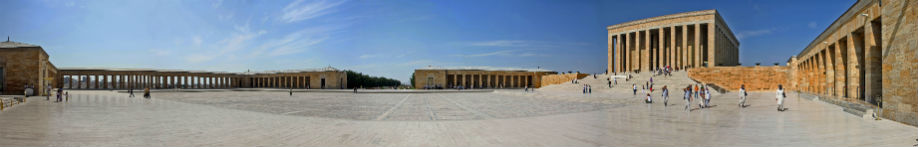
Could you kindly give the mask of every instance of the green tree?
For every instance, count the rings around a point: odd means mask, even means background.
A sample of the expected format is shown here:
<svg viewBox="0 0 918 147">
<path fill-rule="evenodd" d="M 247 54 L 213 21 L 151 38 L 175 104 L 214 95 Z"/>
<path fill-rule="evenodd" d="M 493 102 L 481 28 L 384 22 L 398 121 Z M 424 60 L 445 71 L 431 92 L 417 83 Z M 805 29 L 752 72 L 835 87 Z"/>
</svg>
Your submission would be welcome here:
<svg viewBox="0 0 918 147">
<path fill-rule="evenodd" d="M 345 70 L 348 78 L 348 88 L 353 88 L 358 87 L 369 88 L 389 86 L 400 86 L 401 82 L 397 80 L 383 77 L 376 77 L 365 75 L 364 74 L 349 70 Z"/>
</svg>

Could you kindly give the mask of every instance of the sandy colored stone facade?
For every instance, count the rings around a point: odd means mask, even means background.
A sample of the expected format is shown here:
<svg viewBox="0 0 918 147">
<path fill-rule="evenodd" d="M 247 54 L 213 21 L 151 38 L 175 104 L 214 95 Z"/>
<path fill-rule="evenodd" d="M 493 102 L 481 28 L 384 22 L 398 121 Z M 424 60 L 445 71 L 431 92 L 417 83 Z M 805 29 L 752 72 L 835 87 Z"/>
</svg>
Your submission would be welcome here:
<svg viewBox="0 0 918 147">
<path fill-rule="evenodd" d="M 5 42 L 0 42 L 0 73 L 0 94 L 6 95 L 20 95 L 24 93 L 25 85 L 33 85 L 38 88 L 36 92 L 40 95 L 44 95 L 47 84 L 54 85 L 57 72 L 56 67 L 48 61 L 49 57 L 42 47 L 35 45 L 7 41 Z"/>
<path fill-rule="evenodd" d="M 567 74 L 561 74 L 545 75 L 541 77 L 541 83 L 540 87 L 542 87 L 555 84 L 559 84 L 567 82 L 570 82 L 575 79 L 580 79 L 589 75 L 590 74 L 576 73 L 571 73 Z"/>
<path fill-rule="evenodd" d="M 608 60 L 607 73 L 633 72 L 652 71 L 658 68 L 669 66 L 678 69 L 697 67 L 732 66 L 739 64 L 739 43 L 729 28 L 716 10 L 703 10 L 655 17 L 618 24 L 607 27 L 608 35 Z"/>
<path fill-rule="evenodd" d="M 713 84 L 726 90 L 733 91 L 737 91 L 743 85 L 745 85 L 747 91 L 772 91 L 777 89 L 777 85 L 788 86 L 789 69 L 785 66 L 756 66 L 754 67 L 712 67 L 687 69 L 689 77 L 696 81 L 708 84 Z"/>
<path fill-rule="evenodd" d="M 795 85 L 799 91 L 817 95 L 821 97 L 845 100 L 856 100 L 866 102 L 882 108 L 881 115 L 886 118 L 918 126 L 918 78 L 918 37 L 916 24 L 918 11 L 918 1 L 910 0 L 860 0 L 850 8 L 801 52 L 789 60 L 788 64 L 792 70 L 791 84 Z"/>
<path fill-rule="evenodd" d="M 416 69 L 413 75 L 415 79 L 413 84 L 415 88 L 421 89 L 438 87 L 441 88 L 455 88 L 459 87 L 470 88 L 522 88 L 526 87 L 537 88 L 541 86 L 541 76 L 557 73 L 553 71 L 541 70 L 498 70 L 476 69 Z"/>
<path fill-rule="evenodd" d="M 262 72 L 256 73 L 227 73 L 211 72 L 189 71 L 180 71 L 137 69 L 85 69 L 67 68 L 60 70 L 60 79 L 62 87 L 68 89 L 141 89 L 145 88 L 158 89 L 180 88 L 187 89 L 212 89 L 235 88 L 285 88 L 304 89 L 310 88 L 329 89 L 341 89 L 346 88 L 347 78 L 345 72 L 332 68 L 326 68 L 317 70 L 285 71 Z"/>
</svg>

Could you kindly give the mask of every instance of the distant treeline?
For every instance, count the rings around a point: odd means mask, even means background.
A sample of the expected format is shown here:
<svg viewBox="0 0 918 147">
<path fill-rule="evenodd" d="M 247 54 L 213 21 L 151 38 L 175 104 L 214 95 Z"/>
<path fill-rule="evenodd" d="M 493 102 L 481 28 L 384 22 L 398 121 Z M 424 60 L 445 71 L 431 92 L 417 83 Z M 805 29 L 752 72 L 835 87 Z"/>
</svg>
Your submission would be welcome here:
<svg viewBox="0 0 918 147">
<path fill-rule="evenodd" d="M 370 88 L 388 86 L 400 86 L 401 82 L 397 80 L 383 77 L 373 77 L 349 70 L 346 70 L 347 78 L 347 84 L 348 88 L 360 87 L 365 88 Z"/>
</svg>

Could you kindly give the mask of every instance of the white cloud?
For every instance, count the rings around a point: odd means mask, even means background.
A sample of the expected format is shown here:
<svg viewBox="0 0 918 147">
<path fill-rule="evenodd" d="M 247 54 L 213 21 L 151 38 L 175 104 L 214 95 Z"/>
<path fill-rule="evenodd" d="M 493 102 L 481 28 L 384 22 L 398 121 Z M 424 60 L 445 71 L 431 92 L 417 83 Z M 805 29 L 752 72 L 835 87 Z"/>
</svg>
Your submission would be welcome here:
<svg viewBox="0 0 918 147">
<path fill-rule="evenodd" d="M 171 54 L 171 51 L 163 49 L 149 49 L 148 51 L 154 55 L 159 56 L 163 56 Z"/>
<path fill-rule="evenodd" d="M 254 39 L 267 33 L 264 29 L 256 32 L 251 32 L 248 25 L 240 26 L 235 26 L 236 32 L 234 32 L 226 38 L 217 42 L 215 47 L 213 49 L 207 50 L 204 52 L 193 53 L 186 56 L 184 60 L 194 63 L 209 61 L 218 58 L 216 57 L 225 58 L 236 57 L 232 53 L 246 48 L 250 43 Z"/>
<path fill-rule="evenodd" d="M 283 13 L 281 17 L 282 21 L 289 23 L 297 22 L 314 18 L 328 14 L 334 11 L 333 8 L 345 2 L 344 0 L 338 1 L 334 1 L 320 0 L 307 2 L 304 0 L 298 0 L 289 4 L 282 9 Z"/>
<path fill-rule="evenodd" d="M 251 57 L 264 55 L 275 56 L 287 55 L 301 52 L 320 44 L 330 38 L 330 33 L 341 28 L 341 26 L 324 26 L 322 27 L 317 27 L 309 28 L 288 34 L 282 38 L 269 40 L 257 47 L 253 52 L 249 54 Z"/>
<path fill-rule="evenodd" d="M 573 46 L 585 46 L 589 43 L 579 42 L 572 42 L 550 41 L 542 41 L 520 40 L 493 40 L 491 41 L 487 41 L 471 42 L 463 43 L 464 45 L 480 47 L 515 47 L 538 48 L 556 48 L 563 47 L 565 48 Z"/>
<path fill-rule="evenodd" d="M 211 5 L 215 8 L 218 8 L 222 5 L 223 1 L 224 0 L 217 0 Z"/>
<path fill-rule="evenodd" d="M 194 46 L 199 47 L 200 47 L 203 41 L 200 36 L 193 36 L 192 38 L 192 42 Z"/>
<path fill-rule="evenodd" d="M 475 42 L 469 43 L 469 45 L 474 46 L 479 46 L 498 47 L 509 47 L 524 46 L 532 43 L 528 42 L 530 41 L 514 40 L 497 40 L 493 41 L 489 41 Z"/>
<path fill-rule="evenodd" d="M 741 31 L 735 35 L 737 37 L 735 38 L 742 39 L 757 36 L 765 35 L 773 33 L 775 29 L 760 29 L 760 30 L 742 31 Z"/>
<path fill-rule="evenodd" d="M 485 53 L 473 54 L 459 54 L 453 56 L 462 57 L 478 57 L 497 56 L 512 56 L 514 51 L 512 50 L 501 50 L 499 51 L 489 52 Z"/>
</svg>

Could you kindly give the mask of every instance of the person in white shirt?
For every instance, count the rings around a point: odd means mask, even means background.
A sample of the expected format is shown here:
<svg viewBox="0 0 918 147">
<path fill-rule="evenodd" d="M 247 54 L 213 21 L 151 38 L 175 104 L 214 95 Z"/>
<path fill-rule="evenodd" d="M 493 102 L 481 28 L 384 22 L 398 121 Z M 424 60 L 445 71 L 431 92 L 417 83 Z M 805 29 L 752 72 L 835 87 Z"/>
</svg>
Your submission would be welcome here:
<svg viewBox="0 0 918 147">
<path fill-rule="evenodd" d="M 711 106 L 710 103 L 711 98 L 712 98 L 710 90 L 706 87 L 704 90 L 705 94 L 705 98 L 704 103 L 705 103 L 705 107 L 709 107 Z"/>
<path fill-rule="evenodd" d="M 746 92 L 745 87 L 746 86 L 742 85 L 741 86 L 739 93 L 740 100 L 738 105 L 739 105 L 740 109 L 741 108 L 745 107 L 746 97 L 748 94 Z"/>
<path fill-rule="evenodd" d="M 784 111 L 785 109 L 783 105 L 785 97 L 786 97 L 784 90 L 782 86 L 783 85 L 778 85 L 778 90 L 776 92 L 776 100 L 778 105 L 777 110 L 780 111 Z"/>
</svg>

